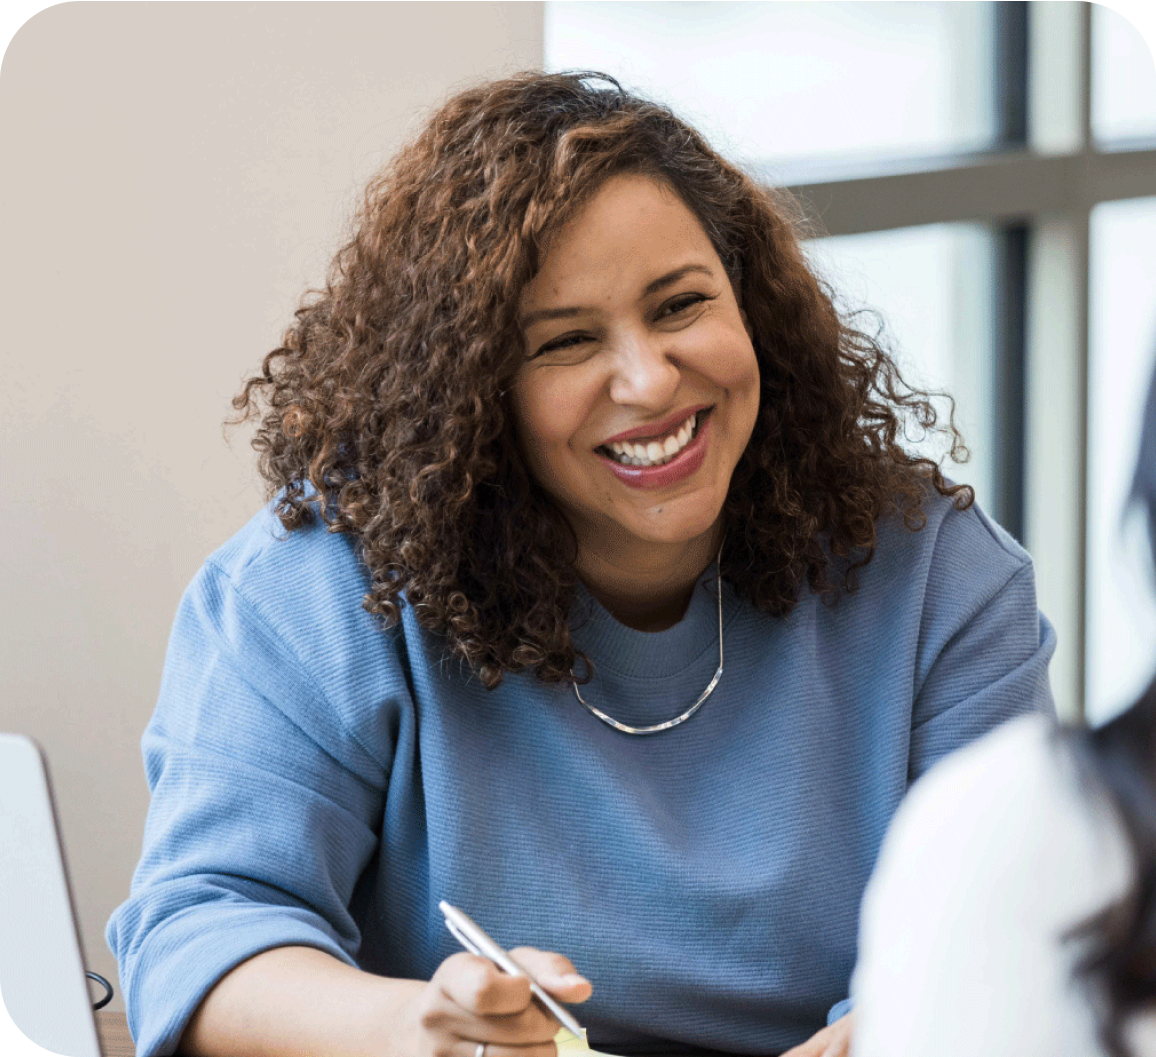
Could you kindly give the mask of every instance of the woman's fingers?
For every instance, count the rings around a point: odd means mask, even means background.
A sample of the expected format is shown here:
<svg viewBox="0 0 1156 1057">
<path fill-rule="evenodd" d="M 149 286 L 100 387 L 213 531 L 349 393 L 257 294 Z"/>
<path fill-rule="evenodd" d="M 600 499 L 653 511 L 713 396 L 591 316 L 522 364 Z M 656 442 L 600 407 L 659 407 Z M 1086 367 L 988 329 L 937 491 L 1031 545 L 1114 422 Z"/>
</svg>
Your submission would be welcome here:
<svg viewBox="0 0 1156 1057">
<path fill-rule="evenodd" d="M 427 1030 L 481 1042 L 518 1046 L 550 1042 L 559 1028 L 553 1017 L 533 1000 L 528 978 L 508 975 L 486 959 L 461 952 L 444 961 L 430 982 L 441 1001 L 432 1001 L 424 1011 L 422 1021 Z"/>
<path fill-rule="evenodd" d="M 445 960 L 434 975 L 433 981 L 457 1005 L 469 1013 L 481 1016 L 501 1016 L 518 1013 L 529 1005 L 532 993 L 527 979 L 505 973 L 487 959 L 468 953 L 458 953 Z"/>
<path fill-rule="evenodd" d="M 557 1049 L 554 1043 L 550 1041 L 526 1046 L 511 1046 L 489 1042 L 485 1043 L 484 1057 L 556 1057 Z M 462 1040 L 453 1049 L 451 1057 L 478 1057 L 478 1042 L 471 1040 Z"/>
<path fill-rule="evenodd" d="M 571 961 L 563 955 L 527 947 L 519 947 L 510 951 L 511 957 L 528 972 L 533 975 L 540 985 L 562 1001 L 568 1003 L 585 1001 L 592 992 L 592 986 L 576 969 Z"/>
<path fill-rule="evenodd" d="M 854 1021 L 854 1012 L 852 1011 L 819 1032 L 803 1043 L 784 1053 L 781 1057 L 849 1057 Z"/>
<path fill-rule="evenodd" d="M 422 1039 L 418 1057 L 556 1057 L 554 1038 L 560 1026 L 534 997 L 527 977 L 508 974 L 486 959 L 463 951 L 444 960 L 423 993 L 417 1016 Z M 563 1002 L 580 1002 L 590 996 L 591 986 L 563 956 L 530 948 L 519 948 L 511 952 L 516 962 L 546 989 Z M 484 1044 L 484 1055 L 478 1048 Z"/>
</svg>

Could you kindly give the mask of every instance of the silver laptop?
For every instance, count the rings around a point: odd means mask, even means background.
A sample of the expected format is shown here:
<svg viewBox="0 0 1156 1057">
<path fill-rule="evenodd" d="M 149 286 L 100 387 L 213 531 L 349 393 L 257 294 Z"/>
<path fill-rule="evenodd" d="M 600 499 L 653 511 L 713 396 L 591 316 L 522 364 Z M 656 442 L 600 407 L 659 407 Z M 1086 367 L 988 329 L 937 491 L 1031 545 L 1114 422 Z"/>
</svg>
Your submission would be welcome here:
<svg viewBox="0 0 1156 1057">
<path fill-rule="evenodd" d="M 80 939 L 45 761 L 39 747 L 28 737 L 0 733 L 0 1054 L 4 1057 L 102 1057 L 86 979 Z"/>
</svg>

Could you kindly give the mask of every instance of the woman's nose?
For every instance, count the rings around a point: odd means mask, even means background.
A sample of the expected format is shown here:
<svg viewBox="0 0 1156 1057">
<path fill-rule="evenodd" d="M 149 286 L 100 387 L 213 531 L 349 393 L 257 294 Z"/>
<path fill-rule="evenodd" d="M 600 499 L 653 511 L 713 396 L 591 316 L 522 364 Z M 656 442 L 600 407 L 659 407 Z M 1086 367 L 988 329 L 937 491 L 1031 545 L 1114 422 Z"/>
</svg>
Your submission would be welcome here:
<svg viewBox="0 0 1156 1057">
<path fill-rule="evenodd" d="M 615 352 L 609 389 L 611 398 L 616 403 L 659 408 L 667 406 L 677 390 L 680 380 L 680 370 L 664 339 L 670 340 L 668 335 L 631 335 L 623 338 Z"/>
</svg>

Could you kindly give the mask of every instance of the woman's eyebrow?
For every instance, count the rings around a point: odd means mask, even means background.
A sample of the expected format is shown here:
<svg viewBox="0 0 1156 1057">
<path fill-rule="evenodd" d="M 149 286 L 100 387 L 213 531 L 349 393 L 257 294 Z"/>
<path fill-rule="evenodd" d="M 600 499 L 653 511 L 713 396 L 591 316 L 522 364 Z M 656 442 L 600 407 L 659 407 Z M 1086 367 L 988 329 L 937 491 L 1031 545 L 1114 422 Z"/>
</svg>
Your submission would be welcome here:
<svg viewBox="0 0 1156 1057">
<path fill-rule="evenodd" d="M 698 272 L 713 277 L 713 271 L 704 264 L 692 263 L 676 269 L 649 283 L 643 292 L 644 297 L 649 296 L 661 289 L 676 282 L 688 274 Z"/>
<path fill-rule="evenodd" d="M 648 297 L 665 287 L 677 282 L 688 274 L 699 273 L 712 277 L 714 273 L 705 264 L 693 263 L 675 269 L 650 282 L 643 291 L 642 297 Z M 519 324 L 522 329 L 527 329 L 534 324 L 541 321 L 573 318 L 588 310 L 580 307 L 556 307 L 535 310 L 524 314 L 519 319 Z"/>
<path fill-rule="evenodd" d="M 519 326 L 524 330 L 536 323 L 541 321 L 571 318 L 580 314 L 585 310 L 578 307 L 560 307 L 535 310 L 524 314 L 519 319 Z"/>
</svg>

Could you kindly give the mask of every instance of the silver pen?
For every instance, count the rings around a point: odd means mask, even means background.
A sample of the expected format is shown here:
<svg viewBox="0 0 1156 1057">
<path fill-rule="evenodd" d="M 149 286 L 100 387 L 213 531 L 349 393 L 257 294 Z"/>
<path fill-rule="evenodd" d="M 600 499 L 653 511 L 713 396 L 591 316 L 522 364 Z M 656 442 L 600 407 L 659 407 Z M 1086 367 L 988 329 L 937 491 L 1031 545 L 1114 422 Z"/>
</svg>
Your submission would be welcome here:
<svg viewBox="0 0 1156 1057">
<path fill-rule="evenodd" d="M 508 974 L 527 978 L 534 995 L 551 1014 L 568 1030 L 581 1039 L 586 1039 L 585 1031 L 571 1013 L 547 992 L 529 972 L 495 942 L 474 922 L 463 912 L 442 900 L 438 905 L 444 916 L 447 928 L 466 949 L 493 962 Z"/>
</svg>

